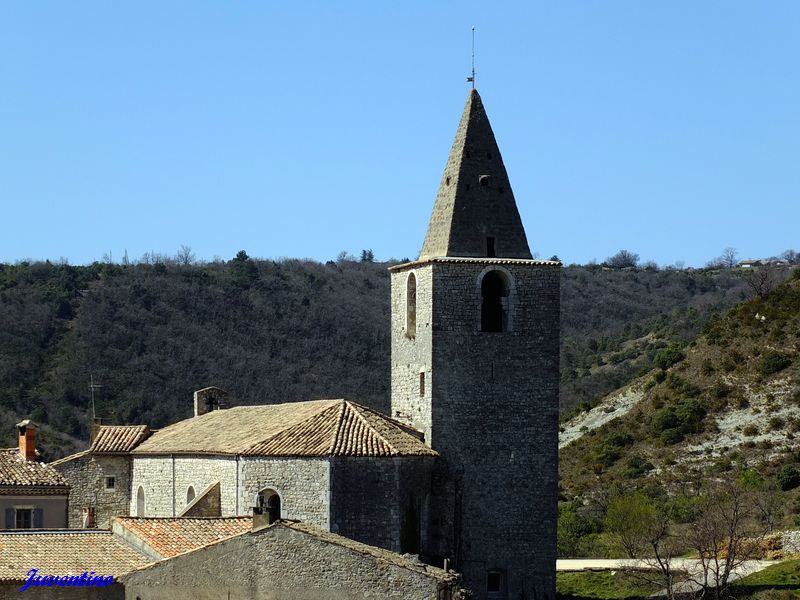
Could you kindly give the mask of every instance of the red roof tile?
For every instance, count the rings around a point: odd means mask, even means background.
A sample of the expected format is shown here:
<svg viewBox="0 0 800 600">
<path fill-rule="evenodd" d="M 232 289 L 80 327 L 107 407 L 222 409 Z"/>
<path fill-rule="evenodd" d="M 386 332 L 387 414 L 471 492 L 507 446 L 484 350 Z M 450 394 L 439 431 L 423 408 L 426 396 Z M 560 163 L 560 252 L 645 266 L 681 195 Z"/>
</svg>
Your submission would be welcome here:
<svg viewBox="0 0 800 600">
<path fill-rule="evenodd" d="M 40 575 L 79 576 L 86 571 L 106 576 L 117 576 L 153 562 L 108 532 L 75 530 L 75 531 L 41 532 L 36 533 L 20 532 L 11 533 L 7 532 L 0 533 L 0 580 L 27 580 L 25 574 L 32 568 L 37 568 Z"/>
<path fill-rule="evenodd" d="M 129 452 L 150 435 L 149 427 L 145 425 L 115 426 L 101 426 L 89 450 L 96 453 L 122 453 Z"/>
<path fill-rule="evenodd" d="M 24 459 L 17 448 L 0 450 L 0 493 L 10 493 L 8 488 L 14 488 L 14 494 L 19 493 L 19 486 L 49 488 L 56 490 L 67 487 L 67 483 L 57 471 L 49 465 L 38 461 Z"/>
<path fill-rule="evenodd" d="M 252 528 L 252 517 L 204 518 L 153 518 L 115 517 L 112 527 L 117 533 L 120 527 L 133 534 L 165 559 L 248 531 Z"/>
</svg>

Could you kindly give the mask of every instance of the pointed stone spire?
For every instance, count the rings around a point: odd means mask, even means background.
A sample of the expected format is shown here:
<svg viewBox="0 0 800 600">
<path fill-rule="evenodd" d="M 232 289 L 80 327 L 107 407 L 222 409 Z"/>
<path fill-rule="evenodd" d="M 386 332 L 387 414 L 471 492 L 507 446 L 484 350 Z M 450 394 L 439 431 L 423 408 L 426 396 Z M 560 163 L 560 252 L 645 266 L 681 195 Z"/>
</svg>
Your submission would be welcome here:
<svg viewBox="0 0 800 600">
<path fill-rule="evenodd" d="M 471 89 L 445 169 L 419 260 L 424 260 L 436 257 L 494 257 L 528 259 L 532 257 L 505 168 L 478 91 Z"/>
</svg>

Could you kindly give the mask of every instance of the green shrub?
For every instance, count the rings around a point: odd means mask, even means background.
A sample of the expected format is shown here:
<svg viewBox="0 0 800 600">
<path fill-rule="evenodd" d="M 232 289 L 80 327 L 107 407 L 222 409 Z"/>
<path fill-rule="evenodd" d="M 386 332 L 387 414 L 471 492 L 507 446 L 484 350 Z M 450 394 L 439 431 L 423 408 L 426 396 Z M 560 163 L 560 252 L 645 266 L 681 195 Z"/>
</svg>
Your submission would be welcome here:
<svg viewBox="0 0 800 600">
<path fill-rule="evenodd" d="M 800 471 L 793 465 L 783 465 L 778 471 L 776 475 L 776 480 L 780 489 L 785 491 L 793 489 L 800 485 Z"/>
<path fill-rule="evenodd" d="M 774 416 L 769 419 L 769 426 L 770 430 L 778 430 L 783 428 L 785 424 L 784 420 L 778 416 Z"/>
<path fill-rule="evenodd" d="M 654 359 L 654 364 L 661 369 L 665 370 L 684 359 L 686 355 L 678 344 L 669 344 L 669 345 L 657 353 Z"/>
<path fill-rule="evenodd" d="M 623 476 L 629 479 L 633 479 L 641 477 L 655 468 L 651 462 L 638 455 L 633 455 L 626 463 L 626 467 L 623 472 Z"/>
<path fill-rule="evenodd" d="M 557 548 L 559 557 L 573 557 L 583 555 L 581 546 L 584 539 L 599 532 L 603 526 L 600 520 L 583 510 L 579 510 L 579 506 L 572 502 L 559 503 L 558 512 L 557 537 Z"/>
<path fill-rule="evenodd" d="M 747 436 L 753 436 L 758 435 L 759 431 L 756 425 L 752 424 L 748 424 L 750 425 L 745 426 L 743 430 L 744 435 Z"/>
<path fill-rule="evenodd" d="M 719 399 L 726 398 L 730 393 L 732 391 L 730 386 L 726 385 L 724 382 L 717 380 L 713 385 L 710 390 L 713 397 Z"/>
<path fill-rule="evenodd" d="M 785 354 L 772 350 L 764 354 L 761 359 L 759 366 L 760 372 L 765 375 L 768 375 L 776 373 L 788 367 L 792 362 L 791 358 Z"/>
<path fill-rule="evenodd" d="M 672 445 L 678 443 L 682 441 L 684 437 L 680 430 L 676 428 L 664 430 L 661 434 L 660 439 L 663 445 Z"/>
<path fill-rule="evenodd" d="M 699 395 L 701 390 L 696 386 L 684 378 L 674 372 L 670 372 L 667 376 L 665 381 L 666 385 L 683 397 L 693 397 Z"/>
</svg>

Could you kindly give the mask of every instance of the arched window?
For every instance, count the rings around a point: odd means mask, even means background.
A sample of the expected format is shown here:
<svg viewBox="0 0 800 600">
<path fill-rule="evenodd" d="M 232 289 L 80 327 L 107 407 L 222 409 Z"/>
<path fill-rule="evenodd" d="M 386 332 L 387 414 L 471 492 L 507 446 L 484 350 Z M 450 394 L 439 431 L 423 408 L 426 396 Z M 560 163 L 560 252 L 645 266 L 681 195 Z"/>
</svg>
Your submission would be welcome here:
<svg viewBox="0 0 800 600">
<path fill-rule="evenodd" d="M 272 523 L 281 518 L 281 501 L 280 497 L 276 491 L 272 489 L 265 489 L 258 493 L 257 506 L 257 510 L 262 514 L 268 514 L 268 523 Z"/>
<path fill-rule="evenodd" d="M 406 316 L 406 335 L 410 338 L 415 338 L 416 334 L 416 278 L 414 273 L 410 273 L 407 279 L 406 300 L 407 315 Z"/>
<path fill-rule="evenodd" d="M 505 276 L 498 270 L 487 272 L 481 283 L 481 332 L 502 332 L 507 329 L 506 300 L 508 293 Z"/>
<path fill-rule="evenodd" d="M 186 503 L 187 505 L 191 503 L 195 498 L 195 490 L 193 486 L 189 486 L 187 490 L 186 499 Z"/>
<path fill-rule="evenodd" d="M 137 493 L 136 508 L 136 517 L 145 517 L 145 494 L 142 486 L 139 486 Z"/>
</svg>

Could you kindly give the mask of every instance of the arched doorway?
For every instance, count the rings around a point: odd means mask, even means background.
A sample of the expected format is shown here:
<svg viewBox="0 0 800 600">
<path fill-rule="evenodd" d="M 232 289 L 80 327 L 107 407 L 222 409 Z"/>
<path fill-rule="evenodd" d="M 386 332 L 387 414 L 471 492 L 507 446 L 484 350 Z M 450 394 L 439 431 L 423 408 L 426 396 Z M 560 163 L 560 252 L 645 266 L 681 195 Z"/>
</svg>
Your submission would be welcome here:
<svg viewBox="0 0 800 600">
<path fill-rule="evenodd" d="M 259 492 L 257 500 L 257 509 L 260 513 L 268 516 L 268 523 L 272 523 L 281 518 L 281 499 L 277 492 L 272 489 L 268 488 Z"/>
</svg>

